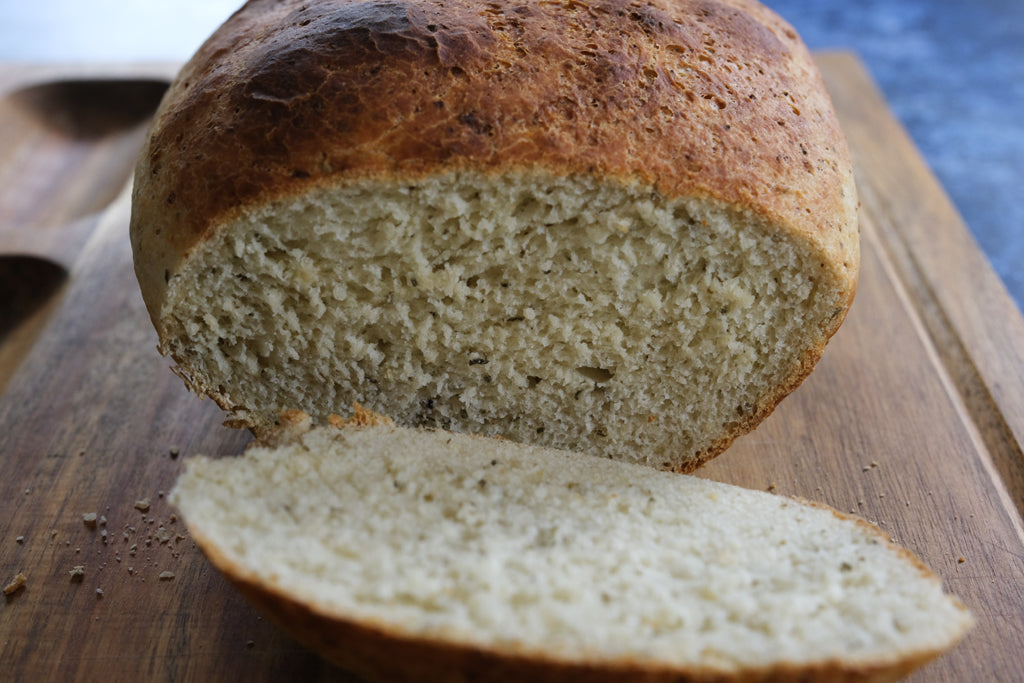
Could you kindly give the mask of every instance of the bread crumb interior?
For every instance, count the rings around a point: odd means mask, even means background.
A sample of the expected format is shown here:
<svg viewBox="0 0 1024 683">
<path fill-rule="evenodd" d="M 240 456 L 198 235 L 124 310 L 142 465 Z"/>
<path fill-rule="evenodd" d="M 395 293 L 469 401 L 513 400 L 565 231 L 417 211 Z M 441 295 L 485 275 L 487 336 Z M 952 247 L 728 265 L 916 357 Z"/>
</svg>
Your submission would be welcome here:
<svg viewBox="0 0 1024 683">
<path fill-rule="evenodd" d="M 534 174 L 496 178 L 471 172 L 400 184 L 370 181 L 322 189 L 254 209 L 219 231 L 172 278 L 160 322 L 169 352 L 193 383 L 270 422 L 281 409 L 299 408 L 322 420 L 331 413 L 345 414 L 354 401 L 389 415 L 401 424 L 436 426 L 597 453 L 658 466 L 678 466 L 750 421 L 820 342 L 839 305 L 838 286 L 818 255 L 798 240 L 783 237 L 760 221 L 702 200 L 664 200 L 652 188 Z"/>
<path fill-rule="evenodd" d="M 171 499 L 181 508 L 198 541 L 214 546 L 235 575 L 269 587 L 326 615 L 378 625 L 401 636 L 435 638 L 592 663 L 624 659 L 728 669 L 791 662 L 870 661 L 943 648 L 960 635 L 971 619 L 914 560 L 888 543 L 876 528 L 779 496 L 582 455 L 445 432 L 380 427 L 313 431 L 276 449 L 253 448 L 243 457 L 193 460 Z"/>
</svg>

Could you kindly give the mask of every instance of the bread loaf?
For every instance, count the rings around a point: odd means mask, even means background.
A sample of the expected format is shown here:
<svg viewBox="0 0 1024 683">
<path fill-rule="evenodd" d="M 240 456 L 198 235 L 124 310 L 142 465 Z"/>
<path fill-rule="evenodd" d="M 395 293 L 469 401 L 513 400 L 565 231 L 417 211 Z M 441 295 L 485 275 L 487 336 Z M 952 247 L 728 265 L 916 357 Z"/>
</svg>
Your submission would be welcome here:
<svg viewBox="0 0 1024 683">
<path fill-rule="evenodd" d="M 878 528 L 818 505 L 630 464 L 468 435 L 394 427 L 357 412 L 363 427 L 309 429 L 309 417 L 293 414 L 286 430 L 238 458 L 192 459 L 172 495 L 199 547 L 243 592 L 311 648 L 369 680 L 677 681 L 893 681 L 960 640 L 972 621 L 970 615 L 911 554 L 893 545 Z"/>
<path fill-rule="evenodd" d="M 855 190 L 848 152 L 819 75 L 794 30 L 766 8 L 749 0 L 544 1 L 478 3 L 474 0 L 252 0 L 226 22 L 184 67 L 163 102 L 136 171 L 131 226 L 136 272 L 161 345 L 191 389 L 214 398 L 238 424 L 261 430 L 284 408 L 300 408 L 321 419 L 358 401 L 407 425 L 435 425 L 689 471 L 759 423 L 811 371 L 854 297 L 859 259 Z"/>
</svg>

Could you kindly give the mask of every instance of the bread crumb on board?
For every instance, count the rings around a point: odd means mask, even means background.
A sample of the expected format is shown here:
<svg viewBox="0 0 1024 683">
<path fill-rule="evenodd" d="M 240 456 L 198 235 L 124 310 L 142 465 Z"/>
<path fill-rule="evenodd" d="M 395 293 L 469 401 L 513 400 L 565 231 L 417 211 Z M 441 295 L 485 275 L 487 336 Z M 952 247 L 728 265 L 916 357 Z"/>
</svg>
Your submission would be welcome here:
<svg viewBox="0 0 1024 683">
<path fill-rule="evenodd" d="M 27 578 L 23 573 L 19 572 L 9 583 L 4 586 L 3 591 L 5 596 L 11 596 L 24 588 L 27 584 Z"/>
<path fill-rule="evenodd" d="M 151 498 L 147 496 L 127 503 L 142 512 L 143 524 L 124 523 L 123 532 L 124 547 L 115 542 L 116 532 L 111 531 L 110 507 L 106 507 L 106 514 L 101 510 L 78 512 L 74 515 L 75 523 L 82 519 L 77 533 L 63 534 L 52 528 L 46 536 L 48 542 L 53 542 L 61 535 L 72 537 L 59 539 L 60 547 L 67 555 L 81 555 L 72 560 L 77 563 L 64 565 L 67 580 L 74 585 L 86 582 L 87 575 L 100 577 L 111 557 L 119 564 L 128 558 L 121 555 L 139 556 L 128 570 L 128 575 L 145 581 L 145 574 L 164 582 L 175 579 L 176 575 L 169 571 L 160 572 L 157 556 L 141 557 L 145 547 L 166 548 L 173 559 L 181 558 L 183 548 L 182 544 L 188 537 L 184 530 L 179 528 L 177 514 L 171 514 L 162 518 L 152 514 Z M 20 573 L 3 586 L 5 595 L 9 599 L 27 585 L 27 577 Z M 23 546 L 28 544 L 30 534 L 20 534 L 9 539 Z M 106 597 L 104 588 L 92 586 L 98 600 Z M 95 562 L 84 563 L 86 553 L 98 556 Z M 137 564 L 141 560 L 146 568 L 140 568 Z M 97 531 L 100 543 L 94 543 Z M 47 588 L 45 580 L 42 589 Z M 55 579 L 61 575 L 59 570 Z"/>
</svg>

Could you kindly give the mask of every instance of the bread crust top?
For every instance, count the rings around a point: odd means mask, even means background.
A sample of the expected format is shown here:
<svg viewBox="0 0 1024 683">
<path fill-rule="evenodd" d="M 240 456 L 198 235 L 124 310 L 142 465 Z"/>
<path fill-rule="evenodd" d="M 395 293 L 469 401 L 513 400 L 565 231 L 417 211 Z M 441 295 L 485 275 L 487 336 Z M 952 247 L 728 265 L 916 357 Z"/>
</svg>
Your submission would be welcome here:
<svg viewBox="0 0 1024 683">
<path fill-rule="evenodd" d="M 402 182 L 433 174 L 469 169 L 491 174 L 539 170 L 558 175 L 586 174 L 620 182 L 646 184 L 661 195 L 706 198 L 761 215 L 785 231 L 815 244 L 853 296 L 859 262 L 855 190 L 848 151 L 817 69 L 794 30 L 770 10 L 749 0 L 617 0 L 478 3 L 474 0 L 251 0 L 215 32 L 183 69 L 165 97 L 137 169 L 131 230 L 140 285 L 155 322 L 168 284 L 186 257 L 224 222 L 254 204 L 295 195 L 312 186 L 372 178 Z"/>
</svg>

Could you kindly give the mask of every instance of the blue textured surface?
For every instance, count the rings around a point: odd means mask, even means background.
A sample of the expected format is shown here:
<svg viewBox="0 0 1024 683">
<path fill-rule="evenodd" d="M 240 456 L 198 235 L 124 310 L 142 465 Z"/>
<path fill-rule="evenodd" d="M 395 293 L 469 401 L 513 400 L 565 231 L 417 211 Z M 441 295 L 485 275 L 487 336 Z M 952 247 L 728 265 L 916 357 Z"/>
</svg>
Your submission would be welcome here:
<svg viewBox="0 0 1024 683">
<path fill-rule="evenodd" d="M 902 121 L 1020 307 L 1024 307 L 1024 126 L 1024 0 L 863 0 L 859 2 L 816 2 L 812 0 L 766 0 L 769 5 L 793 25 L 812 49 L 849 49 L 858 53 L 885 95 L 895 115 Z"/>
<path fill-rule="evenodd" d="M 795 26 L 812 49 L 846 49 L 858 53 L 948 193 L 1020 307 L 1024 307 L 1024 163 L 1024 0 L 763 0 Z M 160 59 L 184 60 L 242 0 L 178 0 L 172 3 L 131 0 L 0 0 L 0 60 L 106 61 Z"/>
</svg>

